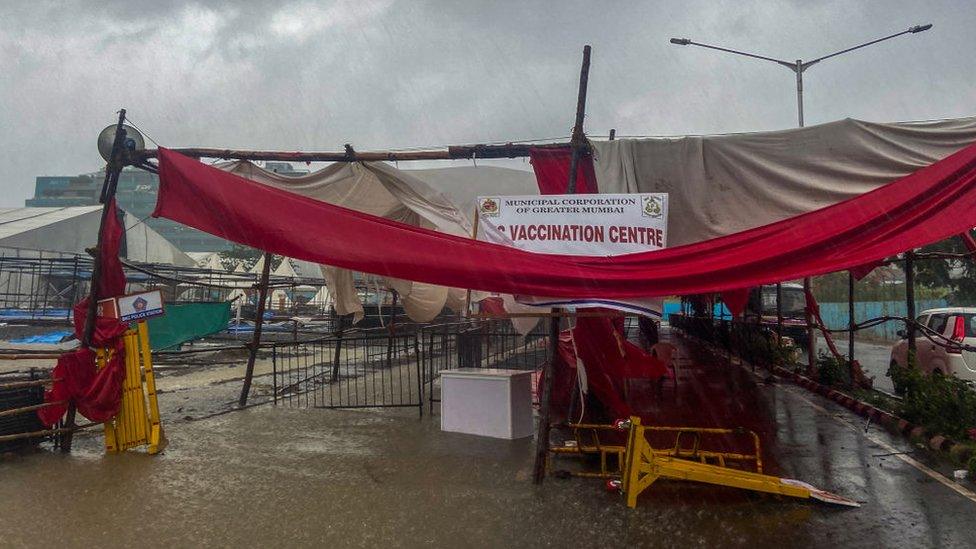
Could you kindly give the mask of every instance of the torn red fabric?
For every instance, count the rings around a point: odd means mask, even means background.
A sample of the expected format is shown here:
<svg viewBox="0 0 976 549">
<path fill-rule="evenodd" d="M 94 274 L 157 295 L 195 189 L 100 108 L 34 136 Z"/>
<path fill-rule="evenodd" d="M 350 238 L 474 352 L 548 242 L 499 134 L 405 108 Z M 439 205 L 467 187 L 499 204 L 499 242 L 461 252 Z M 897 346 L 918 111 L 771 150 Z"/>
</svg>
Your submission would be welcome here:
<svg viewBox="0 0 976 549">
<path fill-rule="evenodd" d="M 734 318 L 740 316 L 745 309 L 748 301 L 751 288 L 741 288 L 739 289 L 725 291 L 721 293 L 722 302 L 724 303 Z"/>
<path fill-rule="evenodd" d="M 100 299 L 120 295 L 124 293 L 126 281 L 119 254 L 124 233 L 124 229 L 114 197 L 107 205 L 108 210 L 102 230 L 101 248 L 99 249 L 100 273 L 98 295 Z"/>
<path fill-rule="evenodd" d="M 116 339 L 114 351 L 104 367 L 96 370 L 95 363 L 96 355 L 92 350 L 85 348 L 61 355 L 52 373 L 52 378 L 58 380 L 53 383 L 51 389 L 45 392 L 45 402 L 60 402 L 60 404 L 43 408 L 38 411 L 38 416 L 43 425 L 50 426 L 57 422 L 67 411 L 68 402 L 74 402 L 79 413 L 93 422 L 106 422 L 117 414 L 121 399 L 122 386 L 125 375 L 123 360 L 124 349 L 120 339 Z"/>
<path fill-rule="evenodd" d="M 968 230 L 959 235 L 969 253 L 976 253 L 976 242 Z"/>
<path fill-rule="evenodd" d="M 529 149 L 531 163 L 539 186 L 540 194 L 563 194 L 567 192 L 568 182 L 571 164 L 572 152 L 569 147 L 561 148 L 537 148 Z M 585 154 L 580 157 L 577 168 L 576 194 L 599 193 L 591 154 Z"/>
<path fill-rule="evenodd" d="M 95 347 L 103 347 L 114 350 L 110 358 L 102 369 L 97 369 L 95 352 L 85 347 L 61 356 L 52 373 L 53 382 L 51 388 L 45 392 L 44 399 L 46 403 L 57 402 L 61 403 L 38 410 L 38 416 L 43 425 L 52 426 L 66 413 L 69 402 L 74 402 L 79 413 L 91 421 L 102 422 L 109 420 L 117 414 L 121 400 L 122 385 L 125 376 L 124 363 L 124 350 L 121 337 L 128 327 L 116 319 L 97 317 L 91 343 Z M 97 291 L 98 298 L 120 296 L 124 292 L 126 280 L 119 256 L 119 251 L 124 231 L 114 199 L 107 205 L 108 211 L 102 231 L 101 246 L 99 250 L 100 273 Z M 73 315 L 75 336 L 82 341 L 89 303 L 87 298 L 75 305 Z"/>
<path fill-rule="evenodd" d="M 531 296 L 614 299 L 719 292 L 801 278 L 852 268 L 956 235 L 976 225 L 976 148 L 975 144 L 899 180 L 852 199 L 790 219 L 708 241 L 656 251 L 608 257 L 566 256 L 534 253 L 416 227 L 343 208 L 250 181 L 166 149 L 159 148 L 160 189 L 154 216 L 167 218 L 230 240 L 276 254 L 363 272 L 452 287 Z"/>
<path fill-rule="evenodd" d="M 838 350 L 830 332 L 825 329 L 825 325 L 822 319 L 818 303 L 811 290 L 805 288 L 805 309 L 815 323 L 815 327 L 820 329 L 823 335 L 828 348 L 834 357 L 845 361 L 847 357 Z"/>
<path fill-rule="evenodd" d="M 502 298 L 495 296 L 490 296 L 478 302 L 479 306 L 479 312 L 484 315 L 500 317 L 501 318 L 505 317 L 507 314 Z"/>
<path fill-rule="evenodd" d="M 615 325 L 615 319 L 607 317 L 578 317 L 571 334 L 568 330 L 560 334 L 559 353 L 554 371 L 553 397 L 551 401 L 555 410 L 568 410 L 571 391 L 575 391 L 577 351 L 583 363 L 588 387 L 615 417 L 624 418 L 630 416 L 632 411 L 624 399 L 623 384 L 628 379 L 658 379 L 668 374 L 664 364 L 624 338 Z"/>
</svg>

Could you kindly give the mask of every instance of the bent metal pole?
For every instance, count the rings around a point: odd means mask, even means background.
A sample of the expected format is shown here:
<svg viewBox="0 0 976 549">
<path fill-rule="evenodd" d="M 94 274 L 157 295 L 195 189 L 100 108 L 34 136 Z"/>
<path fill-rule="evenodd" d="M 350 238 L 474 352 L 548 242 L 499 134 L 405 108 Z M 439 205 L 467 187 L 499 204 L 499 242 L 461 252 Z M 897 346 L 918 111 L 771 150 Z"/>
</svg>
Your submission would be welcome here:
<svg viewBox="0 0 976 549">
<path fill-rule="evenodd" d="M 103 240 L 104 227 L 109 214 L 109 206 L 115 196 L 119 175 L 124 165 L 123 153 L 126 134 L 124 127 L 126 112 L 124 108 L 119 111 L 119 116 L 109 161 L 106 165 L 105 176 L 101 190 L 100 201 L 103 205 L 93 257 L 93 265 L 88 298 L 88 305 L 82 337 L 82 346 L 90 347 L 96 326 L 97 302 L 101 298 L 98 289 L 101 278 L 102 270 L 100 251 L 104 245 Z M 70 452 L 75 424 L 76 409 L 74 403 L 69 403 L 64 424 L 65 429 L 61 443 L 61 452 Z"/>
<path fill-rule="evenodd" d="M 550 325 L 549 359 L 544 365 L 541 381 L 542 385 L 542 393 L 540 399 L 540 410 L 536 441 L 536 451 L 533 480 L 535 484 L 539 484 L 544 480 L 549 447 L 551 394 L 553 385 L 554 365 L 558 352 L 560 325 L 560 318 L 558 309 L 554 307 Z M 576 118 L 571 141 L 572 153 L 566 193 L 573 194 L 576 189 L 578 163 L 586 146 L 583 126 L 591 47 L 584 46 L 580 78 Z"/>
</svg>

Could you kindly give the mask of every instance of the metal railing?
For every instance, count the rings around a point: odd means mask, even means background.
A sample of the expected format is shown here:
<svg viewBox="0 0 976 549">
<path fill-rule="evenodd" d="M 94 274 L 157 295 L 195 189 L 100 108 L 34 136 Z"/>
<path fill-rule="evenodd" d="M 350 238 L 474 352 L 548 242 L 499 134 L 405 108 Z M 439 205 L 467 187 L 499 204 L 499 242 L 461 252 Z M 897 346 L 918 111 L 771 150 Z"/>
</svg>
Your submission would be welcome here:
<svg viewBox="0 0 976 549">
<path fill-rule="evenodd" d="M 418 334 L 426 396 L 432 413 L 434 402 L 440 402 L 435 383 L 442 371 L 463 368 L 498 368 L 535 371 L 541 369 L 548 357 L 548 326 L 546 322 L 540 322 L 526 335 L 519 334 L 508 320 L 484 320 L 432 325 L 421 327 Z"/>
<path fill-rule="evenodd" d="M 273 399 L 275 404 L 301 408 L 359 408 L 414 407 L 422 414 L 423 391 L 416 330 L 402 331 L 381 329 L 343 332 L 313 340 L 275 343 L 270 345 L 272 353 Z"/>
</svg>

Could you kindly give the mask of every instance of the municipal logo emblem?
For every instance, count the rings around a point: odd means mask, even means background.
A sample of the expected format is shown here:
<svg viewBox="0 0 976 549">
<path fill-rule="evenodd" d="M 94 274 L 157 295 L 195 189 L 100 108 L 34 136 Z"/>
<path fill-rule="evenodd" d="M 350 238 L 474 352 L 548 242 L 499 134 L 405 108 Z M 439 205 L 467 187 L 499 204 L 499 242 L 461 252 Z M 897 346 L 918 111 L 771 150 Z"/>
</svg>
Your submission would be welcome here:
<svg viewBox="0 0 976 549">
<path fill-rule="evenodd" d="M 661 196 L 642 196 L 642 215 L 646 217 L 657 218 L 663 217 L 663 200 Z"/>
<path fill-rule="evenodd" d="M 486 217 L 495 217 L 499 216 L 501 204 L 499 199 L 494 197 L 484 197 L 479 200 L 479 215 Z"/>
</svg>

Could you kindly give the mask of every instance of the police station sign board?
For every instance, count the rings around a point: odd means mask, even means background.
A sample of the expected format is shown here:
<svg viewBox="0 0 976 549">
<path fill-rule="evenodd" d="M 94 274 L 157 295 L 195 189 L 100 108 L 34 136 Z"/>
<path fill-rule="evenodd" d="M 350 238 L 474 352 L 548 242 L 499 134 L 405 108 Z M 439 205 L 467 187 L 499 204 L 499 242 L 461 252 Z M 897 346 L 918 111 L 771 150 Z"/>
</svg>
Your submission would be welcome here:
<svg viewBox="0 0 976 549">
<path fill-rule="evenodd" d="M 164 314 L 164 310 L 160 290 L 139 293 L 117 297 L 117 308 L 120 320 L 124 322 L 128 322 L 145 319 Z"/>
<path fill-rule="evenodd" d="M 668 198 L 666 193 L 644 193 L 640 194 L 584 194 L 528 196 L 494 196 L 478 198 L 479 239 L 515 247 L 533 252 L 591 256 L 608 256 L 649 251 L 665 248 L 667 243 Z"/>
</svg>

